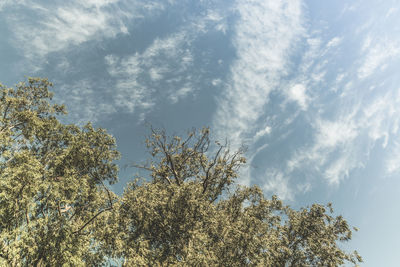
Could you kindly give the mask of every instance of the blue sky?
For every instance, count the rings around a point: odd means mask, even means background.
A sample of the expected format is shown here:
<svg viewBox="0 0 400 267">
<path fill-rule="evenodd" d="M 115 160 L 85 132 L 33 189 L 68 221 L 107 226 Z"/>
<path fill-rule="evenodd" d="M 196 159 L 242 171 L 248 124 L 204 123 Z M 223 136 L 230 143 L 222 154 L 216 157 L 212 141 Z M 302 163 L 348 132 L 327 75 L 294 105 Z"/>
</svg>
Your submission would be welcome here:
<svg viewBox="0 0 400 267">
<path fill-rule="evenodd" d="M 88 121 L 105 128 L 116 137 L 122 156 L 120 166 L 146 159 L 143 141 L 147 131 L 146 124 L 163 127 L 170 133 L 183 133 L 192 127 L 210 126 L 215 139 L 229 139 L 233 148 L 246 144 L 248 165 L 242 169 L 240 184 L 258 184 L 268 195 L 277 194 L 294 208 L 317 202 L 333 202 L 337 213 L 343 214 L 351 224 L 360 228 L 348 247 L 358 249 L 365 261 L 364 266 L 398 266 L 400 202 L 400 75 L 400 4 L 395 1 L 365 1 L 238 0 L 164 1 L 130 0 L 44 1 L 0 0 L 0 81 L 9 87 L 29 76 L 47 77 L 53 82 L 56 101 L 66 104 L 69 111 L 66 121 L 82 124 Z M 119 193 L 136 170 L 122 168 L 119 182 L 113 189 Z"/>
</svg>

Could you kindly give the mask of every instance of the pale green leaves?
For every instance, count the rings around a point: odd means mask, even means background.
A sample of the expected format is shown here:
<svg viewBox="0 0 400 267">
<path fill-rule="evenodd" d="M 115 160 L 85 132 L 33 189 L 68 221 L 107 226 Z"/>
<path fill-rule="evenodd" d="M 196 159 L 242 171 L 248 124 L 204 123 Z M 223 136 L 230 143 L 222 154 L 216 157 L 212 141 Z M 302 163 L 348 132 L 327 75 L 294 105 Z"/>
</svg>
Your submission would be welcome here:
<svg viewBox="0 0 400 267">
<path fill-rule="evenodd" d="M 53 94 L 47 90 L 52 84 L 45 79 L 29 78 L 27 83 L 19 83 L 14 89 L 0 85 L 0 223 L 0 237 L 2 241 L 0 248 L 0 257 L 5 265 L 16 266 L 42 266 L 84 266 L 102 262 L 105 255 L 98 252 L 93 233 L 95 220 L 101 220 L 104 213 L 108 212 L 116 198 L 104 185 L 104 181 L 115 182 L 117 178 L 117 168 L 113 161 L 120 155 L 115 149 L 115 140 L 102 129 L 95 129 L 89 124 L 82 128 L 72 125 L 65 125 L 59 122 L 56 116 L 65 114 L 64 106 L 49 103 Z"/>
<path fill-rule="evenodd" d="M 209 129 L 205 128 L 199 134 L 192 130 L 186 138 L 176 137 L 168 137 L 165 132 L 152 129 L 152 134 L 146 142 L 153 158 L 148 166 L 134 165 L 150 172 L 150 179 L 145 182 L 133 182 L 126 188 L 123 197 L 110 222 L 111 233 L 107 243 L 114 257 L 124 258 L 126 266 L 301 266 L 337 266 L 347 261 L 355 264 L 361 260 L 357 253 L 347 253 L 340 248 L 337 242 L 350 240 L 351 231 L 347 223 L 341 216 L 333 217 L 326 212 L 327 208 L 333 213 L 330 203 L 327 207 L 316 204 L 310 207 L 296 211 L 285 205 L 275 197 L 269 200 L 264 198 L 263 192 L 257 187 L 234 187 L 233 183 L 237 176 L 239 167 L 246 162 L 241 151 L 232 154 L 226 146 L 215 141 L 216 147 L 210 149 Z"/>
<path fill-rule="evenodd" d="M 20 83 L 14 88 L 0 87 L 0 240 L 0 266 L 96 266 L 107 265 L 107 259 L 122 261 L 125 266 L 337 266 L 347 262 L 356 263 L 362 261 L 357 252 L 349 253 L 341 249 L 338 243 L 350 240 L 352 232 L 346 220 L 340 216 L 332 216 L 332 205 L 323 206 L 317 204 L 296 211 L 285 205 L 275 197 L 266 200 L 261 188 L 236 186 L 235 181 L 240 167 L 246 162 L 242 151 L 230 152 L 228 145 L 210 141 L 210 129 L 204 128 L 198 132 L 193 130 L 185 137 L 168 137 L 165 132 L 152 129 L 151 135 L 146 141 L 151 157 L 148 164 L 134 166 L 147 170 L 149 174 L 128 184 L 121 198 L 110 191 L 105 183 L 114 183 L 117 179 L 117 167 L 113 161 L 119 157 L 114 138 L 101 129 L 96 129 L 89 123 L 83 127 L 62 124 L 57 117 L 65 113 L 64 107 L 50 102 L 52 95 L 47 89 L 52 85 L 46 79 L 29 78 L 27 83 Z"/>
</svg>

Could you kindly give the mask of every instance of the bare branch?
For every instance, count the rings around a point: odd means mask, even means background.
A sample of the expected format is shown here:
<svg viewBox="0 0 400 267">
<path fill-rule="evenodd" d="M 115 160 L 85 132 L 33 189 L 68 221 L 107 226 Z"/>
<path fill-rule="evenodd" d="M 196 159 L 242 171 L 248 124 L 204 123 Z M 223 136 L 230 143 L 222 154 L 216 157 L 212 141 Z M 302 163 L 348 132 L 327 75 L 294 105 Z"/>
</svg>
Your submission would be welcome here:
<svg viewBox="0 0 400 267">
<path fill-rule="evenodd" d="M 203 193 L 202 191 L 203 195 L 207 189 L 209 177 L 210 171 L 216 164 L 220 154 L 223 148 L 223 146 L 220 146 L 217 152 L 214 157 L 213 161 L 209 166 L 206 171 L 205 176 L 205 178 L 203 184 Z"/>
</svg>

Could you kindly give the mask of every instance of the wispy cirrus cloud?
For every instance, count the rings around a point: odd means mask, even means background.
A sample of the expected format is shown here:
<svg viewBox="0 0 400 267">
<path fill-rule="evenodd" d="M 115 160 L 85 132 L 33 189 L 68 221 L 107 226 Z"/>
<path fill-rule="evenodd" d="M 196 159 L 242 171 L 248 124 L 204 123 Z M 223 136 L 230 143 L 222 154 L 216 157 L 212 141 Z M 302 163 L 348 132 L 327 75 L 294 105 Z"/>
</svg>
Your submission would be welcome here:
<svg viewBox="0 0 400 267">
<path fill-rule="evenodd" d="M 127 29 L 123 21 L 127 14 L 118 9 L 116 10 L 108 9 L 118 1 L 74 1 L 66 5 L 47 5 L 35 3 L 31 5 L 24 5 L 24 8 L 29 8 L 33 14 L 29 20 L 22 20 L 20 14 L 15 14 L 9 17 L 9 21 L 13 28 L 16 40 L 15 43 L 22 48 L 28 57 L 37 56 L 44 56 L 49 53 L 64 49 L 70 45 L 78 45 L 93 38 L 100 37 L 113 37 L 119 33 L 127 33 Z M 112 14 L 111 11 L 120 13 L 116 16 Z"/>
<path fill-rule="evenodd" d="M 186 75 L 188 70 L 193 64 L 193 56 L 187 45 L 187 37 L 183 31 L 164 38 L 157 38 L 141 53 L 137 52 L 131 55 L 121 56 L 111 54 L 104 56 L 104 62 L 109 76 L 104 85 L 89 79 L 80 80 L 60 88 L 60 102 L 68 104 L 69 109 L 74 121 L 96 121 L 103 116 L 117 113 L 136 113 L 140 119 L 144 119 L 145 114 L 150 111 L 158 103 L 168 99 L 173 105 L 194 91 L 191 82 L 191 75 Z"/>
<path fill-rule="evenodd" d="M 400 43 L 389 39 L 387 40 L 374 40 L 368 35 L 363 44 L 362 50 L 366 55 L 364 59 L 362 64 L 358 70 L 358 76 L 361 80 L 366 78 L 375 72 L 384 70 L 387 67 L 391 60 L 395 59 L 400 60 L 400 49 L 399 47 Z"/>
<path fill-rule="evenodd" d="M 115 84 L 115 88 L 114 97 L 116 106 L 127 112 L 133 112 L 139 109 L 143 116 L 147 112 L 158 102 L 168 100 L 170 104 L 175 104 L 191 95 L 193 96 L 199 88 L 203 70 L 207 66 L 201 65 L 195 65 L 196 56 L 199 57 L 195 50 L 193 43 L 209 31 L 225 32 L 221 25 L 225 23 L 226 17 L 220 11 L 216 10 L 211 11 L 206 8 L 205 14 L 195 17 L 190 21 L 176 31 L 162 38 L 155 38 L 151 44 L 141 52 L 137 52 L 133 54 L 120 56 L 111 54 L 106 56 L 105 60 L 109 74 L 114 78 Z M 197 64 L 202 61 L 197 58 Z"/>
<path fill-rule="evenodd" d="M 132 112 L 139 107 L 143 111 L 152 107 L 163 95 L 169 98 L 173 104 L 193 91 L 193 89 L 190 84 L 191 77 L 183 74 L 193 65 L 193 56 L 188 46 L 188 37 L 186 31 L 182 31 L 165 38 L 160 39 L 158 38 L 141 53 L 136 53 L 132 55 L 121 57 L 113 55 L 107 55 L 105 58 L 109 73 L 116 81 L 114 94 L 115 104 L 119 107 L 128 112 Z"/>
<path fill-rule="evenodd" d="M 59 101 L 68 105 L 72 118 L 75 122 L 96 121 L 100 118 L 117 113 L 136 113 L 140 119 L 144 119 L 145 114 L 153 109 L 155 104 L 168 98 L 173 105 L 193 92 L 190 75 L 186 75 L 188 70 L 193 64 L 193 56 L 187 45 L 187 37 L 183 31 L 164 38 L 157 38 L 141 53 L 137 52 L 127 56 L 120 56 L 111 54 L 104 56 L 104 63 L 109 76 L 100 83 L 93 79 L 82 79 L 59 87 Z M 69 63 L 62 61 L 62 65 Z"/>
<path fill-rule="evenodd" d="M 248 138 L 247 134 L 252 133 L 254 123 L 263 112 L 263 107 L 269 102 L 269 95 L 277 86 L 281 77 L 284 73 L 294 44 L 303 32 L 302 21 L 301 1 L 276 1 L 272 2 L 254 1 L 238 1 L 236 8 L 240 16 L 236 24 L 236 31 L 233 42 L 237 52 L 237 60 L 232 64 L 229 80 L 223 94 L 218 99 L 218 109 L 214 117 L 214 125 L 220 136 L 228 136 L 233 144 L 237 145 Z"/>
<path fill-rule="evenodd" d="M 331 184 L 337 185 L 344 179 L 349 176 L 352 171 L 361 168 L 370 163 L 369 158 L 370 153 L 378 143 L 386 150 L 389 143 L 393 143 L 398 136 L 400 108 L 399 90 L 395 87 L 383 84 L 371 90 L 365 90 L 360 83 L 341 81 L 345 84 L 350 84 L 351 93 L 337 95 L 331 100 L 336 109 L 334 114 L 327 113 L 330 118 L 326 119 L 324 113 L 309 114 L 313 131 L 312 141 L 308 144 L 298 148 L 287 162 L 287 168 L 284 174 L 289 175 L 300 170 L 312 173 L 323 177 Z M 397 163 L 398 158 L 396 152 L 390 153 L 391 147 L 387 151 L 391 156 L 387 160 L 387 167 L 385 171 L 389 174 L 394 172 L 398 167 Z M 382 94 L 381 89 L 387 92 Z M 362 96 L 357 98 L 354 96 Z"/>
<path fill-rule="evenodd" d="M 374 97 L 374 99 L 364 107 L 362 112 L 363 116 L 361 121 L 360 119 L 360 125 L 368 129 L 368 135 L 371 141 L 375 142 L 382 139 L 382 147 L 385 148 L 388 144 L 390 136 L 394 137 L 399 132 L 400 120 L 399 122 L 400 106 L 400 91 L 398 88 L 394 87 L 389 90 L 384 87 L 391 85 L 382 84 L 382 85 L 375 89 L 376 92 L 385 88 L 387 92 Z"/>
<path fill-rule="evenodd" d="M 309 100 L 309 96 L 307 94 L 307 88 L 302 84 L 298 83 L 288 88 L 290 89 L 286 91 L 286 92 L 288 99 L 291 101 L 297 102 L 297 104 L 302 108 L 300 109 L 306 110 L 308 105 Z"/>
<path fill-rule="evenodd" d="M 108 95 L 99 93 L 99 88 L 93 87 L 94 80 L 89 78 L 75 81 L 70 84 L 60 84 L 58 89 L 59 93 L 55 94 L 55 99 L 57 103 L 61 103 L 67 106 L 68 115 L 65 119 L 71 122 L 76 123 L 81 125 L 85 124 L 89 121 L 96 122 L 105 115 L 114 114 L 117 110 L 115 106 L 111 100 L 111 103 Z"/>
<path fill-rule="evenodd" d="M 72 46 L 78 46 L 88 41 L 95 40 L 101 40 L 105 38 L 114 38 L 119 34 L 125 35 L 129 33 L 127 24 L 140 19 L 151 13 L 164 9 L 165 4 L 159 1 L 135 1 L 113 0 L 92 0 L 88 1 L 79 1 L 42 3 L 42 1 L 35 1 L 31 2 L 21 1 L 6 4 L 11 11 L 4 15 L 14 35 L 11 42 L 22 51 L 25 57 L 33 62 L 31 63 L 40 69 L 39 63 L 45 61 L 45 57 L 50 53 L 62 51 Z"/>
<path fill-rule="evenodd" d="M 78 118 L 85 118 L 94 121 L 102 117 L 102 112 L 126 112 L 130 113 L 138 111 L 141 117 L 147 112 L 161 99 L 174 104 L 191 95 L 197 90 L 199 81 L 205 66 L 193 68 L 193 60 L 195 47 L 191 43 L 211 31 L 225 33 L 228 28 L 226 15 L 219 9 L 213 9 L 202 3 L 203 12 L 192 11 L 194 15 L 189 18 L 177 17 L 185 22 L 182 26 L 175 25 L 159 36 L 157 31 L 147 33 L 150 43 L 142 48 L 126 43 L 130 48 L 121 53 L 114 50 L 107 52 L 108 46 L 103 44 L 107 38 L 115 44 L 121 37 L 121 42 L 134 39 L 135 36 L 123 36 L 136 34 L 138 24 L 155 23 L 177 23 L 162 15 L 164 10 L 175 5 L 180 5 L 179 9 L 189 9 L 186 2 L 181 4 L 174 1 L 161 1 L 91 0 L 82 2 L 76 1 L 65 3 L 58 2 L 46 3 L 39 1 L 28 3 L 24 1 L 9 3 L 5 5 L 15 11 L 5 15 L 14 35 L 11 41 L 24 55 L 23 64 L 28 70 L 23 71 L 30 73 L 49 67 L 47 63 L 51 60 L 51 71 L 57 77 L 52 79 L 61 82 L 66 74 L 76 74 L 86 62 L 70 58 L 72 54 L 86 57 L 81 53 L 74 53 L 73 49 L 85 51 L 88 46 L 99 48 L 99 57 L 104 57 L 103 66 L 97 64 L 96 68 L 106 71 L 111 76 L 108 80 L 100 82 L 94 77 L 83 78 L 78 74 L 74 81 L 64 81 L 59 93 L 67 100 L 70 111 Z M 104 102 L 97 102 L 97 98 L 102 98 Z M 174 10 L 176 15 L 183 15 Z M 79 110 L 76 106 L 84 107 Z M 29 11 L 29 16 L 24 15 Z"/>
<path fill-rule="evenodd" d="M 276 195 L 277 195 L 282 199 L 289 200 L 293 200 L 294 194 L 294 193 L 289 185 L 290 181 L 289 177 L 285 177 L 283 172 L 279 170 L 275 169 L 267 169 L 266 173 L 265 171 L 265 175 L 269 179 L 263 184 L 262 189 L 266 192 Z"/>
<path fill-rule="evenodd" d="M 344 179 L 350 175 L 352 171 L 362 168 L 370 163 L 369 158 L 370 153 L 377 144 L 381 144 L 384 150 L 398 135 L 399 121 L 398 117 L 400 113 L 399 102 L 399 91 L 393 82 L 397 79 L 391 76 L 392 82 L 385 82 L 378 79 L 366 89 L 362 79 L 358 80 L 357 75 L 365 62 L 361 59 L 368 60 L 368 55 L 357 60 L 355 64 L 345 69 L 347 73 L 341 72 L 332 77 L 329 73 L 337 70 L 326 64 L 322 69 L 332 78 L 323 80 L 324 88 L 334 88 L 323 92 L 319 88 L 319 93 L 313 93 L 314 97 L 311 110 L 306 113 L 313 131 L 312 141 L 296 149 L 292 156 L 287 162 L 287 168 L 284 173 L 289 176 L 296 171 L 308 172 L 326 179 L 329 184 L 337 185 Z M 393 170 L 396 164 L 389 160 L 388 166 Z M 317 92 L 318 88 L 316 84 L 311 86 L 311 91 Z M 381 73 L 368 73 L 376 78 Z M 389 66 L 393 68 L 393 62 L 388 62 Z"/>
<path fill-rule="evenodd" d="M 358 144 L 355 141 L 359 134 L 358 128 L 354 120 L 355 112 L 348 114 L 343 114 L 333 120 L 325 120 L 317 117 L 313 126 L 314 130 L 314 135 L 311 144 L 298 149 L 293 153 L 291 158 L 287 162 L 286 174 L 288 175 L 296 170 L 307 170 L 311 173 L 318 173 L 323 177 L 327 179 L 330 184 L 338 184 L 344 177 L 348 176 L 350 170 L 355 169 L 358 165 L 356 158 L 357 154 L 356 148 Z"/>
<path fill-rule="evenodd" d="M 289 59 L 296 43 L 303 33 L 302 9 L 300 1 L 238 1 L 236 9 L 240 16 L 236 23 L 233 42 L 237 53 L 237 58 L 231 67 L 229 76 L 223 94 L 218 97 L 217 104 L 218 108 L 214 117 L 214 127 L 219 137 L 228 137 L 234 147 L 238 147 L 242 141 L 248 145 L 252 144 L 250 137 L 257 132 L 259 137 L 272 131 L 268 126 L 261 131 L 255 127 L 257 120 L 263 115 L 265 106 L 269 101 L 270 93 L 278 88 L 280 80 L 285 73 L 289 63 Z M 246 168 L 243 173 L 241 183 L 250 184 L 250 169 Z M 281 197 L 289 197 L 287 192 L 289 188 L 280 189 Z M 269 188 L 275 188 L 272 179 Z M 283 178 L 278 175 L 278 180 Z"/>
<path fill-rule="evenodd" d="M 396 36 L 380 40 L 365 41 L 360 44 L 359 55 L 353 51 L 347 51 L 347 42 L 356 34 L 362 35 L 373 26 L 368 25 L 362 29 L 355 26 L 351 32 L 333 36 L 326 33 L 316 24 L 307 29 L 302 27 L 303 15 L 301 8 L 291 9 L 299 11 L 284 22 L 291 28 L 282 27 L 278 18 L 284 18 L 287 10 L 280 5 L 286 1 L 279 1 L 269 4 L 253 1 L 249 1 L 237 5 L 242 20 L 238 20 L 234 42 L 237 50 L 237 59 L 231 68 L 231 74 L 223 95 L 218 98 L 218 109 L 214 118 L 214 124 L 221 136 L 229 136 L 235 146 L 243 141 L 250 147 L 248 155 L 250 164 L 255 160 L 259 162 L 262 154 L 270 153 L 275 154 L 274 147 L 260 142 L 283 140 L 291 145 L 282 148 L 288 151 L 284 158 L 279 154 L 271 161 L 265 163 L 266 173 L 246 167 L 243 182 L 248 184 L 255 180 L 264 185 L 266 191 L 278 191 L 283 198 L 293 199 L 295 194 L 309 191 L 312 187 L 312 180 L 318 177 L 325 179 L 329 185 L 337 185 L 354 171 L 362 168 L 369 163 L 369 153 L 380 143 L 385 150 L 398 134 L 399 116 L 400 112 L 397 95 L 398 89 L 394 85 L 397 78 L 391 74 L 386 82 L 378 77 L 384 71 L 394 71 L 398 54 Z M 296 62 L 290 62 L 291 45 L 287 45 L 287 41 L 294 45 L 299 38 L 298 46 L 303 50 L 300 59 L 296 57 Z M 264 121 L 268 121 L 268 132 L 258 128 Z M 366 87 L 365 81 L 366 77 L 377 78 Z M 352 12 L 357 6 L 347 8 L 344 12 Z M 393 171 L 395 160 L 387 164 Z M 307 179 L 295 179 L 300 174 Z M 270 22 L 274 24 L 273 29 L 268 28 Z M 298 1 L 286 5 L 296 6 Z M 265 18 L 257 12 L 265 13 Z M 341 65 L 341 60 L 349 63 Z M 274 102 L 269 102 L 272 96 Z"/>
<path fill-rule="evenodd" d="M 400 143 L 396 141 L 395 141 L 392 147 L 391 147 L 387 157 L 386 158 L 385 164 L 386 174 L 388 175 L 392 175 L 398 173 L 400 170 Z"/>
</svg>

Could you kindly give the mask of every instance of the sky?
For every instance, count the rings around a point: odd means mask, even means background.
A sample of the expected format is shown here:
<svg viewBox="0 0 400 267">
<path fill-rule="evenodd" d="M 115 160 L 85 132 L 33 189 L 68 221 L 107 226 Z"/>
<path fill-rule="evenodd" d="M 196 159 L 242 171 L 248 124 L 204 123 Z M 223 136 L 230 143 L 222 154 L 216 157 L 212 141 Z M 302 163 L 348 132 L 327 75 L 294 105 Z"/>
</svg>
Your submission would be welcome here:
<svg viewBox="0 0 400 267">
<path fill-rule="evenodd" d="M 211 127 L 212 135 L 217 140 L 229 140 L 233 150 L 245 144 L 248 163 L 241 171 L 239 183 L 260 186 L 267 196 L 277 195 L 294 208 L 320 203 L 332 202 L 337 214 L 341 214 L 354 226 L 360 229 L 344 248 L 357 249 L 364 259 L 362 266 L 398 266 L 400 246 L 400 86 L 400 2 L 392 0 L 337 1 L 301 0 L 179 0 L 123 0 L 49 1 L 0 0 L 0 82 L 10 87 L 30 76 L 46 77 L 54 83 L 55 102 L 66 104 L 69 114 L 63 121 L 82 125 L 89 121 L 115 135 L 122 158 L 118 163 L 121 167 L 119 183 L 113 186 L 114 192 L 121 193 L 125 185 L 137 171 L 123 166 L 146 159 L 144 139 L 149 132 L 148 125 L 165 128 L 169 134 L 183 134 L 191 128 Z"/>
</svg>

